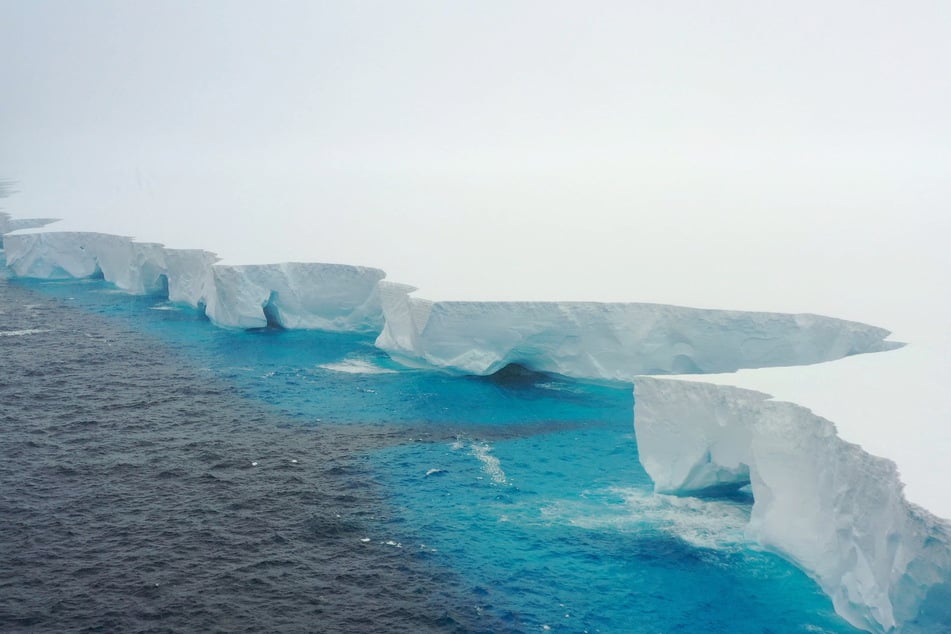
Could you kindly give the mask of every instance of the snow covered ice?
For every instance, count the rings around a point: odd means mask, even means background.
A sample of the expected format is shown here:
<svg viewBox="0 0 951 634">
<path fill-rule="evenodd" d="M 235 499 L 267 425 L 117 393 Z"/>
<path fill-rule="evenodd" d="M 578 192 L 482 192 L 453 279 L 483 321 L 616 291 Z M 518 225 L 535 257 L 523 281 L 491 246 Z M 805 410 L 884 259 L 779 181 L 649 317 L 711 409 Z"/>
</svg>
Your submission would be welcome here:
<svg viewBox="0 0 951 634">
<path fill-rule="evenodd" d="M 386 323 L 376 345 L 400 360 L 469 374 L 488 375 L 512 363 L 573 378 L 628 382 L 642 374 L 708 373 L 750 368 L 818 363 L 854 354 L 887 350 L 901 345 L 884 340 L 891 333 L 878 327 L 816 315 L 710 310 L 656 304 L 572 302 L 435 302 L 410 296 L 411 286 L 382 282 L 380 291 Z"/>
</svg>

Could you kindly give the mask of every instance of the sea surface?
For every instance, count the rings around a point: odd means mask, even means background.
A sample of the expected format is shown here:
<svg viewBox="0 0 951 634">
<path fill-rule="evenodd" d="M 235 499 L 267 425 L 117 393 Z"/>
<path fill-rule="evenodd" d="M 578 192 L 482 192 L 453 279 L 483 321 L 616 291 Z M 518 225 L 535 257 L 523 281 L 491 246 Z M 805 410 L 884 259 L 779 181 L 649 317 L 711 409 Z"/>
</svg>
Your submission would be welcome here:
<svg viewBox="0 0 951 634">
<path fill-rule="evenodd" d="M 521 632 L 738 633 L 853 632 L 810 578 L 781 558 L 757 548 L 743 534 L 752 500 L 679 498 L 655 495 L 637 457 L 630 385 L 588 385 L 512 367 L 490 378 L 464 377 L 401 367 L 373 346 L 373 336 L 278 330 L 234 331 L 215 328 L 196 311 L 154 297 L 132 297 L 99 280 L 56 282 L 6 280 L 0 275 L 0 632 Z"/>
</svg>

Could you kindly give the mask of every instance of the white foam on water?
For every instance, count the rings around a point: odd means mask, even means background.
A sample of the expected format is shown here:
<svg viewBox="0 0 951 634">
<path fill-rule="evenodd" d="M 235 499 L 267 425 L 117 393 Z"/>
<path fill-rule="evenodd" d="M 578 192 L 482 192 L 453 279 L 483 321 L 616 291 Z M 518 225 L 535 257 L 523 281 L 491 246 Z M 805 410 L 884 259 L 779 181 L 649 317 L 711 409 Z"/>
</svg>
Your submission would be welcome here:
<svg viewBox="0 0 951 634">
<path fill-rule="evenodd" d="M 157 305 L 150 307 L 151 310 L 166 311 L 179 311 L 182 309 L 178 306 L 167 304 Z"/>
<path fill-rule="evenodd" d="M 482 464 L 482 470 L 487 475 L 497 484 L 508 484 L 506 476 L 501 466 L 499 459 L 491 454 L 491 446 L 486 443 L 473 443 L 471 447 L 472 453 Z"/>
<path fill-rule="evenodd" d="M 0 337 L 7 336 L 5 337 L 22 336 L 44 333 L 49 331 L 45 329 L 20 329 L 22 330 L 0 331 Z"/>
<path fill-rule="evenodd" d="M 382 374 L 395 373 L 395 370 L 380 367 L 366 360 L 350 358 L 338 362 L 322 364 L 317 367 L 332 371 L 351 374 Z"/>
<path fill-rule="evenodd" d="M 551 520 L 565 522 L 585 529 L 629 531 L 658 530 L 698 548 L 721 550 L 737 550 L 747 548 L 755 544 L 744 533 L 749 520 L 751 506 L 740 501 L 673 496 L 653 493 L 648 490 L 633 488 L 612 488 L 586 497 L 581 501 L 560 500 L 542 508 L 543 515 Z M 622 504 L 597 501 L 603 497 L 621 498 Z"/>
<path fill-rule="evenodd" d="M 542 390 L 550 390 L 553 392 L 568 392 L 572 394 L 580 394 L 583 390 L 579 387 L 563 383 L 556 383 L 553 381 L 549 381 L 542 383 L 536 383 L 534 386 Z"/>
</svg>

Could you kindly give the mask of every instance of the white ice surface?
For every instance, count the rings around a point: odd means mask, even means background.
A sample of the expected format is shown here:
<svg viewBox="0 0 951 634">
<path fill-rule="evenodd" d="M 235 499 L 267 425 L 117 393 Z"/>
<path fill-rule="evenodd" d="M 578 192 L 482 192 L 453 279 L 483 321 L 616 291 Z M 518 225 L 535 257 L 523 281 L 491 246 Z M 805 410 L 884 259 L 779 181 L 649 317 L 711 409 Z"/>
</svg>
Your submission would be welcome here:
<svg viewBox="0 0 951 634">
<path fill-rule="evenodd" d="M 165 261 L 168 272 L 168 289 L 169 301 L 197 307 L 205 302 L 205 298 L 214 292 L 211 268 L 218 258 L 215 254 L 199 249 L 173 249 L 165 248 Z"/>
<path fill-rule="evenodd" d="M 513 364 L 581 379 L 628 381 L 640 374 L 704 373 L 733 371 L 739 368 L 811 364 L 855 354 L 887 350 L 896 345 L 884 340 L 890 333 L 874 326 L 815 315 L 711 310 L 657 304 L 570 302 L 435 302 L 410 296 L 411 286 L 382 282 L 381 297 L 386 323 L 376 345 L 399 359 L 462 373 L 487 375 Z"/>
<path fill-rule="evenodd" d="M 220 325 L 244 328 L 264 327 L 267 323 L 262 307 L 269 305 L 276 323 L 286 328 L 318 329 L 336 331 L 378 332 L 383 325 L 376 284 L 386 275 L 381 270 L 358 266 L 310 263 L 285 263 L 266 265 L 217 265 L 212 267 L 215 292 L 206 298 L 206 313 L 213 322 Z"/>
<path fill-rule="evenodd" d="M 7 264 L 17 276 L 47 279 L 61 279 L 90 277 L 100 271 L 93 251 L 86 249 L 87 244 L 104 240 L 117 243 L 126 240 L 117 236 L 95 233 L 56 232 L 58 233 L 38 233 L 8 234 L 4 236 L 4 247 Z"/>
</svg>

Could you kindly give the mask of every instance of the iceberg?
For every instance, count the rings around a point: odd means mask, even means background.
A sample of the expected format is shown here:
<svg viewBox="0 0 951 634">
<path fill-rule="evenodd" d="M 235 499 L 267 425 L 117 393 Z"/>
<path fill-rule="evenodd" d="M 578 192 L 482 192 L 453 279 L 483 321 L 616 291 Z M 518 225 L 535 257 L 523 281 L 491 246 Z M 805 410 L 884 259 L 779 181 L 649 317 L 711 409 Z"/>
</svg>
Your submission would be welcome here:
<svg viewBox="0 0 951 634">
<path fill-rule="evenodd" d="M 167 288 L 169 302 L 180 303 L 196 308 L 202 307 L 205 302 L 205 298 L 213 292 L 212 266 L 218 261 L 217 255 L 208 251 L 197 249 L 179 249 L 165 248 L 164 253 L 168 284 Z"/>
<path fill-rule="evenodd" d="M 4 241 L 7 266 L 19 277 L 47 279 L 87 278 L 100 276 L 120 289 L 133 294 L 159 294 L 201 310 L 218 326 L 236 328 L 259 328 L 269 326 L 377 333 L 382 327 L 382 315 L 377 286 L 386 274 L 382 270 L 358 266 L 316 263 L 288 263 L 268 265 L 217 265 L 217 255 L 203 250 L 166 249 L 162 244 L 137 242 L 127 237 L 91 232 L 37 232 L 7 234 Z"/>
<path fill-rule="evenodd" d="M 129 238 L 107 234 L 76 232 L 11 233 L 3 237 L 7 264 L 18 277 L 49 279 L 87 278 L 103 274 L 96 254 L 101 251 L 105 253 L 119 249 L 127 242 L 132 242 Z"/>
<path fill-rule="evenodd" d="M 833 423 L 796 404 L 772 400 L 768 394 L 745 389 L 684 380 L 638 377 L 635 381 L 635 429 L 641 462 L 655 483 L 656 492 L 684 495 L 714 495 L 749 484 L 754 500 L 748 531 L 751 537 L 766 548 L 783 555 L 816 579 L 823 591 L 831 597 L 836 611 L 853 625 L 870 632 L 951 632 L 951 525 L 905 500 L 896 465 L 838 437 Z"/>
<path fill-rule="evenodd" d="M 717 496 L 749 485 L 755 500 L 748 530 L 753 541 L 786 557 L 812 576 L 832 599 L 837 612 L 855 626 L 871 632 L 951 632 L 951 525 L 907 501 L 895 465 L 839 438 L 833 424 L 801 406 L 772 400 L 768 394 L 738 388 L 655 377 L 662 374 L 731 372 L 740 369 L 814 364 L 860 353 L 884 351 L 903 345 L 885 340 L 889 332 L 873 326 L 814 315 L 708 310 L 650 304 L 610 304 L 559 302 L 437 302 L 411 297 L 412 287 L 382 281 L 380 293 L 386 322 L 376 344 L 400 361 L 469 374 L 491 374 L 511 364 L 584 380 L 632 382 L 635 390 L 635 429 L 641 461 L 659 493 L 693 496 Z"/>
<path fill-rule="evenodd" d="M 116 243 L 101 241 L 96 251 L 97 261 L 104 279 L 114 284 L 120 289 L 135 295 L 158 294 L 167 295 L 168 279 L 164 247 L 156 243 L 139 243 L 129 239 Z"/>
<path fill-rule="evenodd" d="M 410 296 L 414 287 L 382 281 L 379 291 L 386 323 L 375 344 L 402 362 L 431 366 L 466 374 L 489 375 L 511 364 L 583 380 L 631 382 L 638 375 L 732 372 L 738 369 L 810 364 L 837 359 L 848 355 L 889 350 L 902 344 L 885 341 L 890 332 L 874 326 L 816 315 L 702 309 L 647 303 L 541 302 L 435 302 Z"/>
<path fill-rule="evenodd" d="M 284 263 L 271 265 L 217 265 L 213 267 L 213 292 L 206 299 L 206 313 L 213 322 L 219 325 L 241 328 L 257 328 L 269 325 L 295 329 L 317 329 L 333 331 L 378 332 L 382 326 L 382 315 L 376 286 L 385 274 L 382 270 L 366 267 L 345 265 L 306 263 Z"/>
<path fill-rule="evenodd" d="M 166 264 L 166 251 L 162 245 L 154 243 L 138 243 L 127 237 L 91 232 L 43 232 L 39 233 L 16 233 L 5 236 L 7 264 L 17 276 L 45 279 L 63 279 L 95 277 L 100 276 L 120 289 L 133 294 L 166 294 L 169 282 L 168 268 Z"/>
<path fill-rule="evenodd" d="M 48 279 L 99 277 L 130 293 L 159 295 L 202 311 L 215 325 L 233 328 L 283 327 L 375 333 L 377 346 L 402 363 L 464 374 L 489 375 L 513 364 L 581 380 L 634 384 L 635 428 L 641 460 L 659 493 L 710 496 L 749 486 L 755 499 L 748 531 L 753 540 L 793 561 L 815 578 L 841 615 L 858 627 L 874 632 L 951 631 L 951 532 L 947 523 L 906 500 L 895 465 L 839 438 L 833 424 L 804 408 L 752 390 L 655 377 L 659 375 L 733 372 L 740 369 L 812 364 L 899 347 L 886 329 L 818 315 L 700 309 L 647 303 L 547 302 L 441 302 L 412 297 L 415 287 L 386 281 L 382 269 L 319 263 L 233 265 L 220 263 L 215 253 L 193 249 L 174 249 L 121 236 L 86 232 L 22 232 L 47 220 L 14 221 L 0 213 L 7 266 L 15 276 Z"/>
<path fill-rule="evenodd" d="M 15 219 L 5 212 L 0 212 L 0 248 L 2 248 L 4 234 L 25 229 L 40 228 L 58 221 L 58 219 L 52 218 L 39 218 Z M 0 197 L 2 197 L 2 192 L 0 192 Z"/>
</svg>

